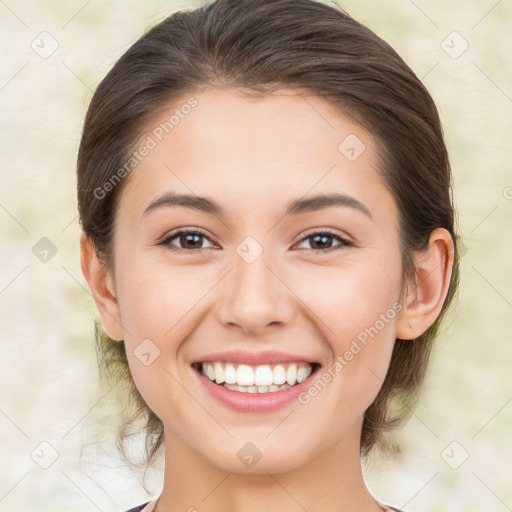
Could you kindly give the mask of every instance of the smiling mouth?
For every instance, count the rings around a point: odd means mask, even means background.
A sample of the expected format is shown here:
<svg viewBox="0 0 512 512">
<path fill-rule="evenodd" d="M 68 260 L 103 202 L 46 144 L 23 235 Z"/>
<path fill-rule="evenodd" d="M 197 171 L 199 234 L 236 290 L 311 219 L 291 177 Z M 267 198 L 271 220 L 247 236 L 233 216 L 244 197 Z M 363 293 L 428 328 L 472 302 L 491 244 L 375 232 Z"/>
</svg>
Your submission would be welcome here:
<svg viewBox="0 0 512 512">
<path fill-rule="evenodd" d="M 296 386 L 308 378 L 320 365 L 316 363 L 287 363 L 267 365 L 256 365 L 236 364 L 218 361 L 214 362 L 195 363 L 191 366 L 204 377 L 208 378 L 213 383 L 230 390 L 245 393 L 271 393 L 281 391 Z"/>
</svg>

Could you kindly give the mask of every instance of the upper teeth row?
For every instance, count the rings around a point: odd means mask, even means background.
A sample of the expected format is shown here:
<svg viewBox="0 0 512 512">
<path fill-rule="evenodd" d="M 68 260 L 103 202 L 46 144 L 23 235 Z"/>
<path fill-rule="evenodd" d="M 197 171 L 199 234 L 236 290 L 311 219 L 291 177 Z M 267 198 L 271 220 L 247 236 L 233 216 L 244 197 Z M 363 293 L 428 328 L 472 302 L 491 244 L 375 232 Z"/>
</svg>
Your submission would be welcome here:
<svg viewBox="0 0 512 512">
<path fill-rule="evenodd" d="M 249 386 L 262 386 L 279 385 L 287 383 L 292 386 L 303 381 L 308 378 L 312 371 L 312 365 L 305 363 L 295 363 L 284 365 L 279 364 L 272 367 L 268 365 L 252 366 L 241 364 L 236 367 L 232 364 L 219 362 L 202 363 L 202 373 L 210 379 L 218 384 L 235 384 Z"/>
</svg>

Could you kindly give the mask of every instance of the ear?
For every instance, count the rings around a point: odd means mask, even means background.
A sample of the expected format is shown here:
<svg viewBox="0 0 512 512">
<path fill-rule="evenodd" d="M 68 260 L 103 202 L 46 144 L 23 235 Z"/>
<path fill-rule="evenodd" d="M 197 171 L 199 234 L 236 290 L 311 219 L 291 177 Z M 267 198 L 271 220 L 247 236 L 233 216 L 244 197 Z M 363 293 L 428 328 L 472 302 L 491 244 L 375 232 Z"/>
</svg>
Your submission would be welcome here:
<svg viewBox="0 0 512 512">
<path fill-rule="evenodd" d="M 435 321 L 441 310 L 449 288 L 454 258 L 454 247 L 452 238 L 449 232 L 443 228 L 437 228 L 430 235 L 428 247 L 416 253 L 414 258 L 417 280 L 416 284 L 411 283 L 407 289 L 407 293 L 403 302 L 403 307 L 398 317 L 396 337 L 402 339 L 413 339 L 418 337 L 426 331 Z"/>
<path fill-rule="evenodd" d="M 82 271 L 91 291 L 100 315 L 101 320 L 105 331 L 110 338 L 118 341 L 123 340 L 124 337 L 119 306 L 115 293 L 113 279 L 104 262 L 99 259 L 93 243 L 89 238 L 86 233 L 82 230 L 80 237 L 80 259 Z"/>
</svg>

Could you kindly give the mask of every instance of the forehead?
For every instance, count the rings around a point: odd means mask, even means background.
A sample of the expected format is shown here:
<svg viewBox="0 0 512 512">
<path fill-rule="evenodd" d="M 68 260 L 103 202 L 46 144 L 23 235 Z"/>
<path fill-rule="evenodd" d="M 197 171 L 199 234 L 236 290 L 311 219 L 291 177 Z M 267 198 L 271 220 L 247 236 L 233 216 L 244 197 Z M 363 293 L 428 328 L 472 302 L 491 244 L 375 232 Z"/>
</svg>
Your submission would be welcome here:
<svg viewBox="0 0 512 512">
<path fill-rule="evenodd" d="M 394 201 L 383 185 L 379 173 L 373 137 L 350 117 L 325 100 L 307 92 L 292 90 L 279 90 L 271 94 L 247 94 L 242 90 L 211 87 L 200 92 L 184 95 L 159 111 L 146 127 L 140 143 L 152 146 L 139 161 L 123 191 L 121 202 L 129 202 L 131 215 L 140 216 L 147 203 L 167 190 L 183 193 L 215 197 L 235 214 L 237 210 L 260 209 L 265 210 L 311 194 L 339 192 L 361 198 L 370 203 L 383 201 L 393 208 Z"/>
</svg>

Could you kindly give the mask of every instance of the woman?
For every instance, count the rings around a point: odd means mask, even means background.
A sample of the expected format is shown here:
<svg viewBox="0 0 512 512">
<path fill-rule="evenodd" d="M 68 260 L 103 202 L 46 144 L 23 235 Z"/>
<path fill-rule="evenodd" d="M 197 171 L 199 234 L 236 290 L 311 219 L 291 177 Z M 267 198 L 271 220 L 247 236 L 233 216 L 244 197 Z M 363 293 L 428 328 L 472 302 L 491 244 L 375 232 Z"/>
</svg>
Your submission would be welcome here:
<svg viewBox="0 0 512 512">
<path fill-rule="evenodd" d="M 382 434 L 403 421 L 420 388 L 435 334 L 458 287 L 458 254 L 449 162 L 437 110 L 425 87 L 390 46 L 339 9 L 309 0 L 219 0 L 194 11 L 176 13 L 149 31 L 124 54 L 98 86 L 87 112 L 78 159 L 78 195 L 81 224 L 81 265 L 100 312 L 97 339 L 108 360 L 122 370 L 146 419 L 150 462 L 161 444 L 165 451 L 164 485 L 159 499 L 132 509 L 147 512 L 265 510 L 321 512 L 398 510 L 375 500 L 363 479 L 360 459 L 382 443 Z"/>
</svg>

